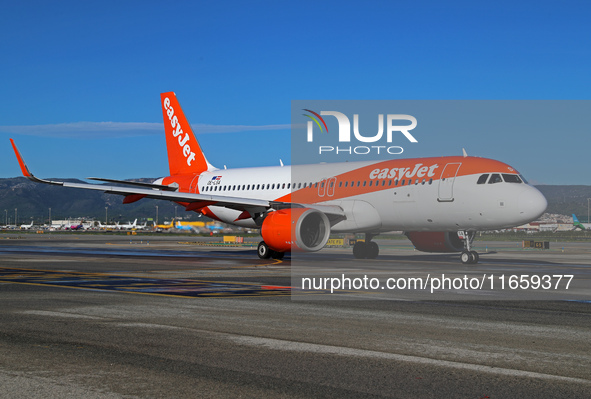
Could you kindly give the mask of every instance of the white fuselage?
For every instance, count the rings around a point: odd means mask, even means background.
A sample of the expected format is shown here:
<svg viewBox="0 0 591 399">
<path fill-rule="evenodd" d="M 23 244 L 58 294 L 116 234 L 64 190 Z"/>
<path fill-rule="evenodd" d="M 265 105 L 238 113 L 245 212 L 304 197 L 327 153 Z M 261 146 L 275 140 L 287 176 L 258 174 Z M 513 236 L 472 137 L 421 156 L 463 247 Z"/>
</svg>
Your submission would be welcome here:
<svg viewBox="0 0 591 399">
<path fill-rule="evenodd" d="M 538 190 L 523 181 L 476 184 L 483 172 L 470 173 L 474 166 L 469 163 L 484 163 L 480 158 L 440 157 L 438 163 L 420 163 L 424 159 L 404 160 L 409 167 L 388 168 L 399 164 L 360 162 L 218 170 L 201 173 L 194 191 L 207 194 L 309 204 L 334 205 L 344 210 L 346 218 L 330 227 L 332 232 L 427 231 L 490 230 L 506 228 L 526 223 L 540 216 L 546 208 L 546 200 Z M 253 219 L 236 220 L 242 212 L 222 207 L 208 207 L 221 221 L 245 227 L 257 227 Z M 501 174 L 507 171 L 493 169 L 484 172 Z M 386 164 L 385 173 L 377 173 Z M 513 171 L 508 165 L 493 161 L 504 166 Z M 468 173 L 462 173 L 463 167 Z"/>
</svg>

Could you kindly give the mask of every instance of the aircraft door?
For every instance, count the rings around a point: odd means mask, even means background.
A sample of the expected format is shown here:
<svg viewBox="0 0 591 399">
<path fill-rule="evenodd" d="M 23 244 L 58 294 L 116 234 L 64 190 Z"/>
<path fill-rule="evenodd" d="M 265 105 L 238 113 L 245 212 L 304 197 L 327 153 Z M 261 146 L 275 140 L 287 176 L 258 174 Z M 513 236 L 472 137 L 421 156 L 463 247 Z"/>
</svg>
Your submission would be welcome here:
<svg viewBox="0 0 591 399">
<path fill-rule="evenodd" d="M 450 163 L 445 166 L 443 170 L 439 181 L 438 194 L 438 202 L 451 202 L 454 200 L 453 191 L 453 187 L 455 180 L 457 174 L 462 163 Z"/>
<path fill-rule="evenodd" d="M 326 188 L 327 180 L 324 178 L 323 178 L 317 183 L 318 185 L 318 197 L 324 197 L 326 193 Z"/>
<path fill-rule="evenodd" d="M 327 196 L 331 197 L 334 196 L 335 188 L 337 180 L 336 177 L 332 177 L 328 180 L 327 185 L 328 185 L 326 189 Z"/>
</svg>

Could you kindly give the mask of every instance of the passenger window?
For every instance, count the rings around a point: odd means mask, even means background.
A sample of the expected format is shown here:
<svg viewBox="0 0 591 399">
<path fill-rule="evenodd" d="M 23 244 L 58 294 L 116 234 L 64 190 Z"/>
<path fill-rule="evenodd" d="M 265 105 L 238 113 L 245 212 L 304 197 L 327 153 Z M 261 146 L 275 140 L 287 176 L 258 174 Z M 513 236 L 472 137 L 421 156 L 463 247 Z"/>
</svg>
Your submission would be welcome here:
<svg viewBox="0 0 591 399">
<path fill-rule="evenodd" d="M 405 184 L 405 180 L 404 178 L 401 182 L 401 186 L 404 186 Z"/>
<path fill-rule="evenodd" d="M 510 183 L 522 183 L 522 182 L 519 176 L 514 174 L 502 174 L 502 176 L 505 182 Z"/>
<path fill-rule="evenodd" d="M 371 187 L 373 183 L 373 181 L 369 181 L 369 186 Z M 364 185 L 365 187 L 365 182 Z"/>
<path fill-rule="evenodd" d="M 429 181 L 429 185 L 431 185 L 433 181 L 432 177 Z"/>
<path fill-rule="evenodd" d="M 393 185 L 392 184 L 392 180 L 389 180 L 388 185 L 389 186 Z"/>
<path fill-rule="evenodd" d="M 364 181 L 363 183 L 363 187 L 366 187 L 367 181 Z"/>
<path fill-rule="evenodd" d="M 498 174 L 492 174 L 488 183 L 489 184 L 493 184 L 497 183 L 502 182 L 502 179 L 500 175 Z"/>
<path fill-rule="evenodd" d="M 345 187 L 348 187 L 348 181 L 345 182 Z"/>
<path fill-rule="evenodd" d="M 487 177 L 488 179 L 489 174 L 484 174 L 480 176 L 477 182 L 477 184 L 482 184 L 486 183 Z"/>
</svg>

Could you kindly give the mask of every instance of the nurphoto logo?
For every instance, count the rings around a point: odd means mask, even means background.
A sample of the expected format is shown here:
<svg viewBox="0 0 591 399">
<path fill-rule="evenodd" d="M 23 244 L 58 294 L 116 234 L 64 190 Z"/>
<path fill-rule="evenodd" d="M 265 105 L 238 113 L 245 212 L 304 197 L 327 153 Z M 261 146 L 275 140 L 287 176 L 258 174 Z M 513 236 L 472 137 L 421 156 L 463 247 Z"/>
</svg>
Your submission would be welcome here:
<svg viewBox="0 0 591 399">
<path fill-rule="evenodd" d="M 411 115 L 401 114 L 387 114 L 385 119 L 383 114 L 378 114 L 378 130 L 376 134 L 371 135 L 361 134 L 359 127 L 359 114 L 353 114 L 353 136 L 356 141 L 364 143 L 374 143 L 383 142 L 384 130 L 386 133 L 386 143 L 391 144 L 396 133 L 401 133 L 406 139 L 412 143 L 416 143 L 419 141 L 409 132 L 417 126 L 417 119 Z M 334 111 L 321 111 L 318 113 L 309 109 L 304 109 L 308 114 L 302 114 L 310 119 L 307 123 L 307 142 L 314 142 L 314 130 L 318 130 L 322 133 L 328 134 L 329 130 L 325 119 L 321 116 L 331 116 L 335 117 L 338 124 L 338 143 L 349 143 L 352 141 L 351 128 L 351 123 L 349 117 L 342 112 Z M 343 153 L 364 155 L 373 152 L 377 153 L 400 154 L 405 150 L 400 146 L 375 145 L 369 146 L 365 145 L 357 146 L 336 146 L 322 145 L 318 147 L 319 149 L 319 154 L 331 152 L 337 154 Z M 401 125 L 394 123 L 400 121 L 411 122 L 407 125 Z"/>
</svg>

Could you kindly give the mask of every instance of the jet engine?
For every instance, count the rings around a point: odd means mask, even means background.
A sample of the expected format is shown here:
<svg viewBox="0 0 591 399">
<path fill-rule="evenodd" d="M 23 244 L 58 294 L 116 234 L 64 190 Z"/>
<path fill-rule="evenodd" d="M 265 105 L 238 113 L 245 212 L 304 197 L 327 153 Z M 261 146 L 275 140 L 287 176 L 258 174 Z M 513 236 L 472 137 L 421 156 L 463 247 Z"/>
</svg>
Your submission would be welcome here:
<svg viewBox="0 0 591 399">
<path fill-rule="evenodd" d="M 317 251 L 324 247 L 329 238 L 330 232 L 330 223 L 327 216 L 323 213 L 317 210 L 308 208 L 291 208 L 274 211 L 270 213 L 264 220 L 261 229 L 261 234 L 264 241 L 270 249 L 279 252 L 289 252 L 293 250 L 309 251 L 310 252 Z"/>
<path fill-rule="evenodd" d="M 464 243 L 458 236 L 456 232 L 405 232 L 406 235 L 416 248 L 417 250 L 425 252 L 462 252 L 464 249 Z"/>
</svg>

